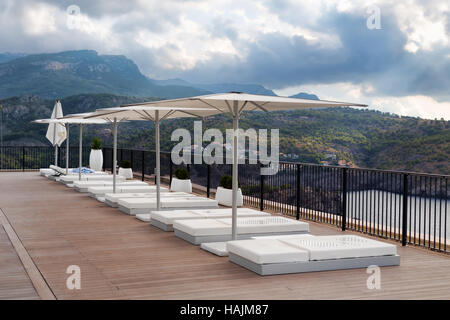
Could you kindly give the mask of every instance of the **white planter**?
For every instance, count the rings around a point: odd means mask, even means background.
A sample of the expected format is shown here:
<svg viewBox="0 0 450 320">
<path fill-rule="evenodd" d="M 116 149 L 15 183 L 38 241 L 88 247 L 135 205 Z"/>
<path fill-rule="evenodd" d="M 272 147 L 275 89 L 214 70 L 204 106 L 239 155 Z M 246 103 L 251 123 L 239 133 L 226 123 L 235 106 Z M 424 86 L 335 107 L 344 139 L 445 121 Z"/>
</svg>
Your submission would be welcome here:
<svg viewBox="0 0 450 320">
<path fill-rule="evenodd" d="M 219 204 L 231 207 L 232 205 L 232 189 L 227 189 L 222 187 L 218 187 L 216 191 L 216 193 L 215 197 Z M 239 187 L 237 194 L 237 206 L 243 206 L 243 197 L 241 189 Z"/>
<path fill-rule="evenodd" d="M 97 150 L 91 149 L 89 161 L 89 168 L 95 171 L 102 171 L 103 163 L 103 155 L 102 150 Z"/>
<path fill-rule="evenodd" d="M 125 177 L 125 179 L 133 179 L 133 173 L 131 168 L 123 168 L 119 167 L 119 170 L 118 175 Z"/>
<path fill-rule="evenodd" d="M 182 180 L 176 178 L 172 178 L 171 186 L 170 187 L 171 191 L 176 192 L 181 192 L 192 193 L 192 184 L 190 179 Z"/>
</svg>

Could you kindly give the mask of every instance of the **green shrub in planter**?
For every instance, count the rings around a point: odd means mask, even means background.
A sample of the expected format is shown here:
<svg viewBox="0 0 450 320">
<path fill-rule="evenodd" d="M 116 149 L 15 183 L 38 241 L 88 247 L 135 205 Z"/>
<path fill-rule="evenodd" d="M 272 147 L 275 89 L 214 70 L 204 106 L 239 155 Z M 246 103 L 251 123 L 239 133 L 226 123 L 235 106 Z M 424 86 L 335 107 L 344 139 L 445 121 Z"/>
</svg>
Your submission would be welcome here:
<svg viewBox="0 0 450 320">
<path fill-rule="evenodd" d="M 219 186 L 224 188 L 227 189 L 232 189 L 232 176 L 226 175 L 224 176 L 222 176 L 219 182 Z M 238 180 L 238 187 L 240 187 L 240 183 Z"/>
<path fill-rule="evenodd" d="M 222 176 L 219 183 L 220 186 L 226 189 L 232 189 L 232 177 L 227 175 L 223 176 Z"/>
<path fill-rule="evenodd" d="M 131 168 L 131 162 L 128 160 L 122 160 L 120 163 L 120 167 L 125 169 L 127 168 Z"/>
<path fill-rule="evenodd" d="M 182 168 L 177 168 L 174 173 L 175 177 L 180 180 L 186 180 L 190 179 L 190 175 L 188 171 L 186 169 Z"/>
<path fill-rule="evenodd" d="M 91 145 L 91 149 L 96 150 L 101 150 L 102 148 L 102 144 L 101 140 L 97 137 L 94 137 L 92 140 Z"/>
</svg>

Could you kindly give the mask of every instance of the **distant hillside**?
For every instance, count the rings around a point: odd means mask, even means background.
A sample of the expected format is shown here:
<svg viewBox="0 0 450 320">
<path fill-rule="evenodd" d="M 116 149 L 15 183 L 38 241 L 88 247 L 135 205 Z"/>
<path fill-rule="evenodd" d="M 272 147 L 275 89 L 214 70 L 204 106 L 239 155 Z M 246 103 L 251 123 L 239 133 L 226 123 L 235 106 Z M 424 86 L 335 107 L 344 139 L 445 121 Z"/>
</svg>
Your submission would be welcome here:
<svg viewBox="0 0 450 320">
<path fill-rule="evenodd" d="M 216 93 L 227 92 L 244 92 L 254 94 L 268 95 L 275 96 L 276 94 L 271 90 L 267 89 L 261 85 L 255 84 L 245 84 L 223 83 L 219 83 L 217 84 L 194 84 L 195 87 L 199 88 Z"/>
<path fill-rule="evenodd" d="M 161 86 L 174 85 L 193 87 L 214 93 L 219 93 L 235 91 L 236 92 L 244 92 L 254 94 L 268 95 L 275 96 L 276 94 L 271 90 L 267 89 L 263 86 L 258 84 L 248 84 L 226 83 L 202 84 L 197 84 L 191 83 L 182 79 L 168 79 L 166 80 L 151 80 L 153 83 Z"/>
<path fill-rule="evenodd" d="M 81 51 L 70 51 L 58 53 L 30 55 L 10 60 L 4 57 L 7 61 L 0 64 L 0 98 L 24 95 L 36 95 L 46 98 L 59 98 L 77 94 L 96 93 L 107 93 L 132 96 L 170 98 L 174 98 L 198 95 L 207 93 L 207 91 L 191 87 L 174 85 L 160 86 L 155 84 L 141 73 L 135 63 L 123 56 L 99 55 L 94 51 L 85 50 Z"/>
<path fill-rule="evenodd" d="M 244 92 L 254 94 L 268 95 L 273 96 L 277 96 L 272 90 L 268 89 L 261 85 L 257 84 L 248 84 L 226 83 L 204 84 L 197 84 L 191 83 L 182 79 L 168 79 L 166 80 L 150 80 L 154 83 L 161 86 L 173 85 L 193 87 L 204 90 L 209 91 L 213 93 L 233 92 Z M 296 98 L 301 98 L 317 100 L 319 99 L 317 95 L 301 92 L 290 97 Z"/>
<path fill-rule="evenodd" d="M 18 53 L 0 53 L 0 63 L 5 63 L 16 59 L 22 57 L 26 56 L 26 54 Z"/>
<path fill-rule="evenodd" d="M 446 174 L 450 174 L 450 122 L 438 120 L 434 121 L 408 117 L 401 117 L 375 111 L 346 108 L 306 110 L 277 112 L 252 112 L 244 113 L 240 122 L 241 128 L 280 128 L 280 151 L 284 156 L 283 160 L 306 162 L 335 164 L 340 160 L 355 166 Z M 46 125 L 31 124 L 32 119 L 49 117 L 55 100 L 47 100 L 34 96 L 19 97 L 3 100 L 5 120 L 4 124 L 5 144 L 27 144 L 44 145 L 48 144 L 45 139 Z M 92 111 L 98 108 L 118 106 L 122 104 L 140 102 L 149 99 L 138 97 L 128 97 L 103 94 L 87 94 L 68 97 L 62 100 L 64 114 Z M 154 127 L 152 122 L 139 121 L 119 125 L 119 146 L 129 148 L 154 149 Z M 162 150 L 170 150 L 174 143 L 170 141 L 170 135 L 174 129 L 182 127 L 193 130 L 193 119 L 165 120 L 161 126 Z M 87 126 L 85 138 L 87 144 L 94 135 L 100 136 L 105 145 L 112 145 L 111 125 Z M 222 130 L 232 127 L 232 120 L 228 113 L 204 119 L 203 129 L 218 128 Z M 73 130 L 72 138 L 74 145 L 77 144 L 77 130 Z"/>
<path fill-rule="evenodd" d="M 314 94 L 310 94 L 301 92 L 300 93 L 290 96 L 292 98 L 299 98 L 306 99 L 319 100 L 318 96 Z"/>
<path fill-rule="evenodd" d="M 55 103 L 55 100 L 49 100 L 34 96 L 12 97 L 2 101 L 4 118 L 3 121 L 3 132 L 5 145 L 47 145 L 48 141 L 44 138 L 48 126 L 31 123 L 33 120 L 50 117 Z M 141 102 L 148 99 L 133 97 L 128 97 L 105 94 L 88 94 L 68 97 L 61 100 L 64 115 L 72 113 L 80 113 L 93 111 L 99 108 L 112 107 L 116 107 L 122 104 Z M 90 131 L 94 126 L 86 128 L 88 137 Z M 76 138 L 76 132 L 72 138 Z"/>
<path fill-rule="evenodd" d="M 44 98 L 59 99 L 63 97 L 81 94 L 100 93 L 105 93 L 128 96 L 168 98 L 177 98 L 212 93 L 236 91 L 258 94 L 275 95 L 275 93 L 261 85 L 257 84 L 218 83 L 214 84 L 194 84 L 181 79 L 155 80 L 149 78 L 142 74 L 136 64 L 125 56 L 113 55 L 100 55 L 96 52 L 91 50 L 81 50 L 56 53 L 30 55 L 10 53 L 0 53 L 0 98 L 28 95 L 35 95 Z M 317 99 L 317 96 L 304 93 L 299 93 L 296 97 Z"/>
</svg>

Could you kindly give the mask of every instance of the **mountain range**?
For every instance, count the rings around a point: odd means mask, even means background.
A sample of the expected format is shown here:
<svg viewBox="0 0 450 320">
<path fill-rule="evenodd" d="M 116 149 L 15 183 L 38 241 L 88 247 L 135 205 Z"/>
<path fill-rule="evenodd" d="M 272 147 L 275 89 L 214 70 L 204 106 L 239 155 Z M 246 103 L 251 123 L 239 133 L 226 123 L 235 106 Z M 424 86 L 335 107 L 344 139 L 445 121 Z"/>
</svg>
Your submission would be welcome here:
<svg viewBox="0 0 450 320">
<path fill-rule="evenodd" d="M 120 95 L 143 97 L 176 98 L 221 92 L 238 91 L 257 94 L 276 95 L 273 91 L 256 84 L 237 84 L 229 83 L 207 84 L 193 84 L 181 79 L 157 80 L 151 79 L 142 74 L 136 64 L 125 56 L 115 55 L 99 55 L 96 51 L 88 50 L 70 51 L 57 53 L 28 55 L 5 53 L 0 55 L 0 98 L 4 98 L 23 95 L 35 95 L 45 98 L 59 99 L 65 97 L 79 94 L 96 93 L 106 93 Z M 304 93 L 299 93 L 298 97 L 313 99 L 318 99 L 317 96 Z"/>
<path fill-rule="evenodd" d="M 244 129 L 279 129 L 281 160 L 336 164 L 341 161 L 353 166 L 397 170 L 402 170 L 443 174 L 450 174 L 450 122 L 442 120 L 427 120 L 410 117 L 403 117 L 371 110 L 363 110 L 348 108 L 334 108 L 277 112 L 244 112 L 239 125 Z M 45 99 L 35 96 L 23 96 L 3 100 L 4 112 L 4 139 L 6 145 L 49 145 L 44 136 L 48 126 L 31 123 L 35 119 L 48 117 L 51 113 L 54 103 L 53 99 Z M 65 114 L 93 111 L 98 108 L 118 106 L 124 104 L 141 102 L 149 98 L 144 98 L 103 94 L 83 94 L 65 98 L 61 100 Z M 152 122 L 137 121 L 119 125 L 119 147 L 150 150 L 154 149 L 154 126 Z M 179 127 L 193 131 L 193 119 L 186 118 L 163 121 L 161 125 L 161 149 L 169 152 L 175 143 L 170 141 L 171 132 Z M 88 145 L 93 136 L 99 136 L 105 146 L 112 146 L 111 125 L 97 125 L 85 127 L 84 144 Z M 206 118 L 203 122 L 203 129 L 216 128 L 223 131 L 232 127 L 232 118 L 227 113 Z M 78 144 L 77 130 L 71 130 L 72 147 Z"/>
<path fill-rule="evenodd" d="M 276 95 L 273 91 L 256 84 L 235 84 L 229 83 L 207 84 L 194 84 L 181 79 L 157 80 L 146 77 L 132 61 L 123 56 L 111 56 L 99 55 L 94 51 L 85 50 L 48 54 L 31 55 L 15 54 L 0 54 L 0 94 L 2 98 L 3 130 L 5 145 L 49 145 L 45 138 L 46 126 L 30 123 L 35 119 L 49 117 L 56 99 L 61 99 L 64 114 L 94 111 L 95 109 L 164 98 L 172 98 L 228 91 L 239 91 L 259 94 Z M 343 163 L 354 166 L 396 170 L 403 170 L 443 174 L 450 174 L 450 122 L 442 120 L 427 120 L 410 117 L 403 117 L 381 112 L 348 108 L 325 109 L 273 112 L 249 112 L 242 115 L 240 126 L 244 129 L 275 128 L 280 130 L 280 149 L 282 160 L 334 164 Z M 134 123 L 124 123 L 119 126 L 119 146 L 125 148 L 154 149 L 154 138 L 153 123 L 139 121 Z M 161 127 L 162 150 L 169 151 L 174 144 L 170 139 L 171 131 L 181 127 L 193 130 L 193 120 L 189 119 L 165 120 Z M 94 136 L 100 137 L 106 146 L 112 145 L 111 130 L 109 125 L 87 127 L 84 138 L 87 145 Z M 222 130 L 233 127 L 230 115 L 224 114 L 204 119 L 204 129 L 215 128 Z M 296 97 L 319 99 L 314 94 L 300 93 Z M 71 133 L 72 146 L 77 144 L 77 129 Z"/>
</svg>

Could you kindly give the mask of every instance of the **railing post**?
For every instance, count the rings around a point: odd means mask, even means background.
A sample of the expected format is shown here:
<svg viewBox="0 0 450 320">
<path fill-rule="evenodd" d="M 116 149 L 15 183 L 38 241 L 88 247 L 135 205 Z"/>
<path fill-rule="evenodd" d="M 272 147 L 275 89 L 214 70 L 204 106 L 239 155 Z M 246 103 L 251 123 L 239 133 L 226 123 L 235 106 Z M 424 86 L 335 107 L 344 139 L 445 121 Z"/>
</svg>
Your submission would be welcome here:
<svg viewBox="0 0 450 320">
<path fill-rule="evenodd" d="M 264 175 L 261 174 L 262 163 L 261 165 L 260 163 L 260 200 L 260 211 L 263 211 L 264 209 Z"/>
<path fill-rule="evenodd" d="M 207 189 L 207 198 L 211 197 L 210 196 L 210 164 L 207 164 L 207 187 L 206 185 Z"/>
<path fill-rule="evenodd" d="M 57 151 L 58 153 L 58 162 L 57 166 L 60 167 L 61 167 L 61 147 L 58 147 Z"/>
<path fill-rule="evenodd" d="M 343 167 L 342 172 L 342 206 L 341 219 L 341 223 L 342 231 L 346 231 L 347 215 L 347 201 L 348 181 L 348 169 Z"/>
<path fill-rule="evenodd" d="M 105 149 L 106 148 L 102 147 L 102 157 L 104 161 L 103 164 L 103 170 L 106 171 L 106 165 L 105 167 L 106 158 L 106 154 Z M 69 160 L 69 168 L 70 166 L 70 158 Z"/>
<path fill-rule="evenodd" d="M 172 181 L 173 175 L 173 165 L 172 160 L 170 160 L 169 171 L 169 186 L 170 186 Z"/>
<path fill-rule="evenodd" d="M 114 171 L 114 161 L 113 148 L 111 148 L 111 173 L 115 172 Z"/>
<path fill-rule="evenodd" d="M 404 173 L 403 176 L 403 194 L 402 223 L 402 246 L 406 246 L 407 240 L 407 225 L 408 205 L 408 174 Z"/>
<path fill-rule="evenodd" d="M 300 216 L 300 168 L 301 168 L 300 164 L 297 164 L 296 167 L 296 219 L 299 220 Z"/>
<path fill-rule="evenodd" d="M 134 169 L 133 164 L 133 152 L 134 154 L 133 150 L 130 150 L 131 156 L 130 154 L 130 159 L 132 171 Z"/>
<path fill-rule="evenodd" d="M 142 162 L 141 169 L 141 177 L 142 181 L 144 181 L 145 169 L 145 152 L 146 151 L 142 150 L 141 157 L 141 164 Z"/>
<path fill-rule="evenodd" d="M 25 171 L 25 148 L 23 145 L 22 150 L 22 171 Z"/>
</svg>

